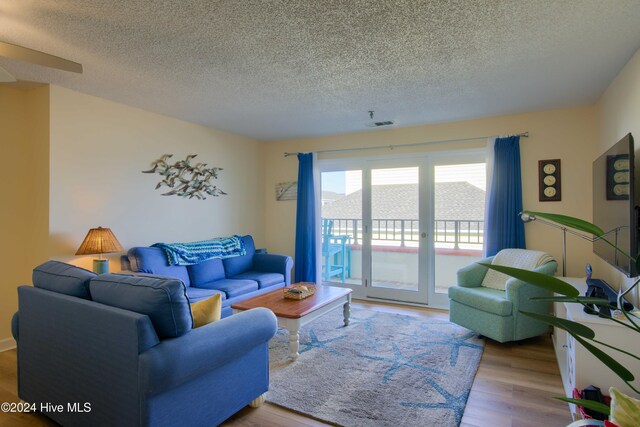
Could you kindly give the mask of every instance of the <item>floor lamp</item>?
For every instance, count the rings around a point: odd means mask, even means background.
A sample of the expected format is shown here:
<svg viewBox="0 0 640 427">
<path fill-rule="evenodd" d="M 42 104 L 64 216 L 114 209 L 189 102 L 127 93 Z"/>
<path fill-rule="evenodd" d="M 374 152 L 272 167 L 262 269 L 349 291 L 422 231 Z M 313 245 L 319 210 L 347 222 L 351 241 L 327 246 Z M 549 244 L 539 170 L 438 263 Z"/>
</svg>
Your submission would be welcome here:
<svg viewBox="0 0 640 427">
<path fill-rule="evenodd" d="M 580 233 L 568 228 L 546 220 L 538 218 L 534 215 L 526 213 L 521 214 L 521 220 L 525 223 L 536 221 L 543 224 L 562 230 L 562 276 L 566 278 L 566 242 L 567 232 L 588 241 L 593 242 L 602 238 L 603 237 L 599 237 L 593 238 Z"/>
<path fill-rule="evenodd" d="M 537 218 L 535 215 L 527 213 L 523 213 L 520 215 L 523 222 L 526 223 L 534 221 L 562 230 L 563 234 L 562 245 L 562 263 L 563 277 L 566 277 L 566 238 L 567 232 L 590 242 L 595 242 L 602 239 L 607 235 L 611 233 L 616 233 L 615 242 L 617 246 L 617 232 L 624 227 L 618 227 L 605 233 L 601 236 L 597 237 L 592 237 L 579 233 L 574 230 L 543 219 Z M 616 255 L 617 257 L 617 250 Z"/>
</svg>

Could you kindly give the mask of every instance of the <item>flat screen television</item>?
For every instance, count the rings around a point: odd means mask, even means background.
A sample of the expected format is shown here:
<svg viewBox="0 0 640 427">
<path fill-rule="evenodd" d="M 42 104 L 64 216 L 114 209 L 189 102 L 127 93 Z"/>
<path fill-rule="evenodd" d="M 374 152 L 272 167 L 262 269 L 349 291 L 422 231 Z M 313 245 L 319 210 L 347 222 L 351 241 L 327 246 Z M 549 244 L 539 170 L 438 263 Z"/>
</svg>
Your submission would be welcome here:
<svg viewBox="0 0 640 427">
<path fill-rule="evenodd" d="M 593 162 L 593 223 L 603 229 L 606 233 L 605 238 L 634 257 L 638 254 L 638 218 L 639 214 L 638 203 L 640 203 L 640 183 L 637 182 L 639 169 L 635 159 L 633 136 L 629 133 Z M 593 244 L 593 252 L 613 266 L 630 277 L 638 276 L 634 263 L 614 249 L 604 241 L 596 240 Z"/>
</svg>

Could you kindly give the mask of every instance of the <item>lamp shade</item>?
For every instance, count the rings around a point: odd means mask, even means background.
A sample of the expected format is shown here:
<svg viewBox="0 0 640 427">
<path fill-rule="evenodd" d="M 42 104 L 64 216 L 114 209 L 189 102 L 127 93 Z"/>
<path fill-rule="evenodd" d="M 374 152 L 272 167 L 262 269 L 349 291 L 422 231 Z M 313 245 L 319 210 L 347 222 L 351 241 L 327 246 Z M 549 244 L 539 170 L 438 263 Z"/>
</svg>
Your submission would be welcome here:
<svg viewBox="0 0 640 427">
<path fill-rule="evenodd" d="M 120 252 L 125 251 L 111 230 L 108 228 L 99 227 L 90 229 L 76 253 L 78 255 L 98 254 Z"/>
</svg>

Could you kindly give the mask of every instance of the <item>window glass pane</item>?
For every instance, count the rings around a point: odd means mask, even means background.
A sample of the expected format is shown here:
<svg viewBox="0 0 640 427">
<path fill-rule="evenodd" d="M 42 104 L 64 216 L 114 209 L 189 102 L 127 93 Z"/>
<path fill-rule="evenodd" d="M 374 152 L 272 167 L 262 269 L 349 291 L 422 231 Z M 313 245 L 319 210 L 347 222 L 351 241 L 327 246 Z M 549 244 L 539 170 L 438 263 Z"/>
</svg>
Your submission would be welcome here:
<svg viewBox="0 0 640 427">
<path fill-rule="evenodd" d="M 362 170 L 349 170 L 348 171 L 326 172 L 321 173 L 322 204 L 321 208 L 322 226 L 322 282 L 327 283 L 333 282 L 354 284 L 358 285 L 362 284 L 362 232 L 363 228 L 362 217 Z"/>
<path fill-rule="evenodd" d="M 456 274 L 457 270 L 481 259 L 483 246 L 486 178 L 486 166 L 484 162 L 474 164 L 456 164 L 435 166 L 434 171 L 434 230 L 435 266 L 435 293 L 447 293 L 448 287 L 456 284 Z"/>
<path fill-rule="evenodd" d="M 402 168 L 372 169 L 372 225 L 371 246 L 372 286 L 403 290 L 417 291 L 418 287 L 419 235 L 419 190 L 418 186 L 419 172 L 419 167 L 404 167 Z"/>
</svg>

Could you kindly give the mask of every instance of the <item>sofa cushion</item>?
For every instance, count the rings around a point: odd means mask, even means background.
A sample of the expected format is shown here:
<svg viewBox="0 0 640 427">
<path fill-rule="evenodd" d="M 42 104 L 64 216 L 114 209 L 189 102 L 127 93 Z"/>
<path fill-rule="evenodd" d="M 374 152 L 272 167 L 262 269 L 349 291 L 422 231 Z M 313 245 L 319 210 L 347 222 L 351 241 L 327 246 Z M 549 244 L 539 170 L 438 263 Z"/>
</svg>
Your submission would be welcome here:
<svg viewBox="0 0 640 427">
<path fill-rule="evenodd" d="M 214 258 L 197 264 L 186 266 L 191 282 L 191 286 L 198 287 L 202 284 L 215 281 L 220 280 L 225 278 L 225 272 L 222 260 L 218 258 Z"/>
<path fill-rule="evenodd" d="M 232 298 L 229 298 L 222 301 L 222 318 L 232 315 L 232 311 L 231 306 L 236 303 L 247 299 L 256 297 L 273 291 L 284 287 L 284 285 L 275 285 L 275 286 L 254 291 Z"/>
<path fill-rule="evenodd" d="M 185 266 L 174 266 L 169 264 L 166 253 L 161 248 L 149 247 L 133 247 L 128 251 L 128 255 L 132 271 L 172 277 L 182 280 L 187 287 L 190 286 L 190 281 L 189 274 Z"/>
<path fill-rule="evenodd" d="M 233 298 L 259 289 L 259 286 L 257 282 L 252 280 L 242 280 L 224 279 L 213 282 L 206 284 L 206 287 L 210 289 L 216 289 L 224 292 L 227 298 Z"/>
<path fill-rule="evenodd" d="M 33 269 L 32 280 L 35 287 L 71 296 L 87 299 L 91 299 L 89 287 L 89 281 L 98 275 L 92 272 L 72 265 L 57 261 L 52 260 L 44 263 Z"/>
<path fill-rule="evenodd" d="M 220 293 L 222 301 L 226 299 L 226 295 L 223 291 L 215 289 L 204 288 L 188 287 L 187 290 L 187 296 L 190 302 L 192 303 L 200 300 L 205 299 Z"/>
<path fill-rule="evenodd" d="M 124 309 L 148 315 L 159 337 L 164 338 L 178 337 L 187 333 L 192 329 L 193 322 L 185 285 L 181 280 L 121 274 L 106 274 L 95 277 L 90 283 L 90 291 L 94 301 L 107 305 Z"/>
<path fill-rule="evenodd" d="M 482 287 L 471 288 L 457 287 L 449 287 L 449 298 L 459 303 L 474 307 L 476 309 L 502 316 L 508 316 L 512 314 L 512 305 L 511 301 L 507 300 L 505 296 L 505 291 Z"/>
<path fill-rule="evenodd" d="M 272 286 L 279 284 L 284 283 L 284 275 L 279 273 L 274 273 L 255 271 L 248 271 L 232 277 L 229 279 L 240 280 L 252 280 L 258 282 L 260 289 Z"/>
<path fill-rule="evenodd" d="M 222 303 L 221 294 L 215 294 L 213 296 L 191 304 L 191 309 L 193 320 L 193 329 L 216 321 L 221 319 Z"/>
<path fill-rule="evenodd" d="M 232 277 L 244 272 L 251 270 L 253 267 L 253 258 L 255 251 L 255 245 L 252 236 L 248 235 L 242 237 L 245 247 L 246 255 L 227 258 L 223 260 L 224 268 L 226 273 L 226 277 Z"/>
</svg>

